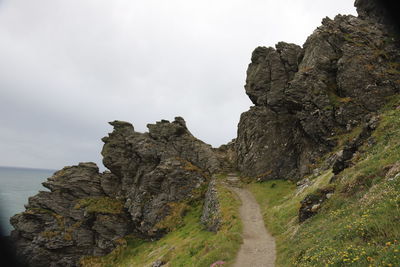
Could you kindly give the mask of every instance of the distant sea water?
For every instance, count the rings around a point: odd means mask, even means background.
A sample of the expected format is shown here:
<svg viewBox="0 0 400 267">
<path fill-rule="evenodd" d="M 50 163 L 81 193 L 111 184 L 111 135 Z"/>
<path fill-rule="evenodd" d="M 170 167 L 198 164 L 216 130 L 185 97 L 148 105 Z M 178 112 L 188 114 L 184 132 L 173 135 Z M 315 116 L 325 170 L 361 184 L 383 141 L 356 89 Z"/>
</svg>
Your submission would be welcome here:
<svg viewBox="0 0 400 267">
<path fill-rule="evenodd" d="M 10 217 L 17 213 L 24 211 L 24 206 L 28 201 L 28 197 L 32 196 L 38 193 L 39 190 L 44 191 L 49 191 L 40 184 L 45 181 L 56 171 L 55 170 L 35 169 L 11 167 L 0 167 L 0 221 L 1 227 L 5 235 L 9 235 L 13 228 L 9 222 Z"/>
</svg>

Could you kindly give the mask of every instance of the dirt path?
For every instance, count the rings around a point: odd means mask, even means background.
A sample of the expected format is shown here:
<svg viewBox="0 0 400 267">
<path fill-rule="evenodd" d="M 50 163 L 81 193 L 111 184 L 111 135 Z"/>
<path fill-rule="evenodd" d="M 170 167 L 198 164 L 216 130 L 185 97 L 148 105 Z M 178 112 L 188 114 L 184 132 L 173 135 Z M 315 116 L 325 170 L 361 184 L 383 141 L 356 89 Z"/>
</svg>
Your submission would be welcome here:
<svg viewBox="0 0 400 267">
<path fill-rule="evenodd" d="M 233 267 L 273 267 L 275 260 L 275 240 L 266 230 L 259 206 L 254 197 L 248 190 L 241 188 L 229 186 L 240 198 L 242 202 L 242 206 L 240 208 L 240 214 L 243 224 L 243 243 L 240 249 Z M 230 177 L 227 179 L 233 181 L 235 177 Z"/>
</svg>

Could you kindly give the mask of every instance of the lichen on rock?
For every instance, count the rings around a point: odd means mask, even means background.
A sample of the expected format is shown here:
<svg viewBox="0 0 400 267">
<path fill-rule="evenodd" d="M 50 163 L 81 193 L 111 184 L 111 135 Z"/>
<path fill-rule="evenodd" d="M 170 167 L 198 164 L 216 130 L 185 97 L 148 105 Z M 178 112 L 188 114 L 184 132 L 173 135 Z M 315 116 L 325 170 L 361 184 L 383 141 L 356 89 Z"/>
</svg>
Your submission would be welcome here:
<svg viewBox="0 0 400 267">
<path fill-rule="evenodd" d="M 195 138 L 186 127 L 185 121 L 178 116 L 173 122 L 163 121 L 148 125 L 149 133 L 137 133 L 131 123 L 120 121 L 114 121 L 110 123 L 114 128 L 113 132 L 103 139 L 104 144 L 102 152 L 104 165 L 110 170 L 100 173 L 95 163 L 81 163 L 76 166 L 66 167 L 59 171 L 42 184 L 51 191 L 42 191 L 30 199 L 25 211 L 12 217 L 11 222 L 15 229 L 12 233 L 12 238 L 16 244 L 18 253 L 31 266 L 76 266 L 81 256 L 100 256 L 108 253 L 118 246 L 118 240 L 129 234 L 135 234 L 141 238 L 150 239 L 158 238 L 167 232 L 173 230 L 184 213 L 185 203 L 201 198 L 212 174 L 220 168 L 220 163 L 210 146 Z"/>
<path fill-rule="evenodd" d="M 219 230 L 221 221 L 221 217 L 220 204 L 218 198 L 218 193 L 216 185 L 216 181 L 215 176 L 209 184 L 205 197 L 205 198 L 202 215 L 201 219 L 201 223 L 204 225 L 207 230 L 212 232 L 216 232 Z"/>
<path fill-rule="evenodd" d="M 368 10 L 362 7 L 366 1 L 356 1 L 361 13 L 359 17 L 338 15 L 334 19 L 324 18 L 321 24 L 307 40 L 303 47 L 280 42 L 273 48 L 259 47 L 254 50 L 248 70 L 245 88 L 247 94 L 255 105 L 242 115 L 238 127 L 238 134 L 236 142 L 236 149 L 238 157 L 238 169 L 246 175 L 257 176 L 264 174 L 263 180 L 280 178 L 295 180 L 312 171 L 308 166 L 313 164 L 323 155 L 337 145 L 334 136 L 350 130 L 361 123 L 368 116 L 381 108 L 388 97 L 400 92 L 400 66 L 397 61 L 400 57 L 397 40 L 389 28 L 379 20 L 367 18 Z"/>
<path fill-rule="evenodd" d="M 99 256 L 107 254 L 119 245 L 124 236 L 132 234 L 140 238 L 151 240 L 158 238 L 179 225 L 188 205 L 203 197 L 207 187 L 202 222 L 210 231 L 217 231 L 219 226 L 219 204 L 214 182 L 209 183 L 213 173 L 220 171 L 231 172 L 237 169 L 243 174 L 259 180 L 280 179 L 298 180 L 311 172 L 319 160 L 336 146 L 338 134 L 348 133 L 366 121 L 370 121 L 358 137 L 344 146 L 343 152 L 326 161 L 324 169 L 333 168 L 335 173 L 341 172 L 348 164 L 354 153 L 375 129 L 370 119 L 385 103 L 388 97 L 400 92 L 400 53 L 398 40 L 378 4 L 378 0 L 355 0 L 359 17 L 339 15 L 332 19 L 324 18 L 321 25 L 308 38 L 302 47 L 295 44 L 280 42 L 274 47 L 258 47 L 253 51 L 247 73 L 245 91 L 254 106 L 242 114 L 238 126 L 237 138 L 219 148 L 213 148 L 193 136 L 188 129 L 183 118 L 177 117 L 171 122 L 164 120 L 147 125 L 149 131 L 145 133 L 136 132 L 131 123 L 122 121 L 109 122 L 114 129 L 108 136 L 103 138 L 103 163 L 108 170 L 101 174 L 96 164 L 89 162 L 63 168 L 42 184 L 51 191 L 42 191 L 30 198 L 25 211 L 12 217 L 11 222 L 15 229 L 11 235 L 20 256 L 32 266 L 76 266 L 81 256 Z M 303 221 L 317 213 L 324 201 L 331 196 L 333 188 L 326 188 L 305 197 L 299 213 L 299 220 Z M 396 166 L 388 179 L 396 179 L 399 170 Z"/>
</svg>

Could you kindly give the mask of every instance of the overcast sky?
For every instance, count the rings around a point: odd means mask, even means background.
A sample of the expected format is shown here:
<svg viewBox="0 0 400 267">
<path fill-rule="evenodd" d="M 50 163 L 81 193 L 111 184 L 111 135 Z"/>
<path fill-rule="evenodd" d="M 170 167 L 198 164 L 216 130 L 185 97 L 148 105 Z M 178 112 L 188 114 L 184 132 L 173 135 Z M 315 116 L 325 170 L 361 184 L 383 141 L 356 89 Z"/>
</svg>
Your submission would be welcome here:
<svg viewBox="0 0 400 267">
<path fill-rule="evenodd" d="M 291 42 L 302 45 L 325 16 L 333 17 L 337 14 L 357 14 L 351 0 L 165 0 L 0 0 L 0 166 L 19 166 L 57 169 L 83 161 L 93 161 L 101 165 L 102 137 L 113 129 L 106 122 L 117 119 L 132 122 L 137 131 L 147 131 L 146 124 L 163 119 L 172 120 L 176 116 L 184 117 L 191 132 L 197 137 L 214 146 L 219 146 L 235 137 L 240 114 L 248 109 L 251 103 L 244 91 L 245 76 L 252 52 L 257 46 L 273 46 L 279 41 Z"/>
</svg>

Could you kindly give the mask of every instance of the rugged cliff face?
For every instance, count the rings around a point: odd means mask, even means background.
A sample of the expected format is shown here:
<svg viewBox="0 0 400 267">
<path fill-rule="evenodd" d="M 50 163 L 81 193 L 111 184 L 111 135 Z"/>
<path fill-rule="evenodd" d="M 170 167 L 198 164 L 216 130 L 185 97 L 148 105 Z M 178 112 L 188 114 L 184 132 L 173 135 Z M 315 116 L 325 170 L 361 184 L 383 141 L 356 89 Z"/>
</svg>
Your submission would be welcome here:
<svg viewBox="0 0 400 267">
<path fill-rule="evenodd" d="M 100 174 L 98 167 L 93 163 L 81 163 L 77 166 L 63 168 L 42 184 L 51 191 L 43 191 L 30 198 L 25 211 L 12 217 L 11 222 L 15 229 L 12 233 L 12 238 L 16 243 L 19 254 L 32 266 L 75 266 L 81 257 L 87 255 L 105 255 L 117 246 L 121 237 L 133 233 L 143 238 L 157 238 L 169 230 L 170 224 L 177 221 L 188 201 L 201 197 L 209 180 L 209 174 L 219 169 L 219 163 L 210 146 L 195 138 L 188 130 L 183 119 L 178 116 L 173 122 L 163 121 L 148 125 L 149 133 L 137 133 L 130 123 L 119 121 L 110 122 L 115 130 L 103 139 L 104 145 L 102 152 L 104 164 L 111 170 Z"/>
<path fill-rule="evenodd" d="M 387 97 L 400 92 L 400 69 L 398 44 L 390 28 L 380 22 L 386 21 L 381 17 L 383 13 L 370 7 L 375 5 L 375 1 L 356 1 L 359 17 L 338 15 L 332 20 L 328 18 L 323 19 L 321 24 L 307 40 L 302 48 L 296 45 L 279 42 L 275 48 L 259 47 L 253 52 L 251 63 L 248 68 L 245 88 L 247 94 L 255 105 L 242 115 L 238 127 L 238 135 L 236 143 L 239 170 L 245 174 L 265 180 L 278 178 L 295 180 L 310 172 L 315 162 L 336 144 L 335 136 L 350 130 L 366 120 L 385 103 Z"/>
<path fill-rule="evenodd" d="M 148 125 L 149 133 L 135 133 L 131 124 L 124 122 L 112 122 L 115 131 L 103 139 L 105 143 L 102 152 L 104 165 L 121 180 L 118 184 L 122 187 L 115 197 L 122 195 L 125 200 L 125 206 L 130 214 L 135 230 L 146 236 L 158 236 L 166 230 L 155 226 L 171 211 L 167 203 L 179 202 L 187 198 L 195 196 L 194 189 L 200 189 L 208 180 L 209 174 L 218 170 L 219 163 L 210 146 L 197 139 L 189 132 L 183 119 L 178 116 L 173 122 L 163 121 Z"/>
<path fill-rule="evenodd" d="M 335 173 L 341 172 L 360 145 L 374 131 L 376 120 L 373 114 L 386 102 L 386 98 L 400 92 L 400 57 L 398 41 L 394 36 L 393 27 L 387 25 L 386 12 L 377 5 L 377 0 L 357 0 L 355 4 L 360 17 L 338 15 L 332 20 L 327 17 L 302 46 L 280 42 L 275 48 L 259 47 L 254 50 L 248 69 L 245 90 L 254 105 L 240 117 L 237 139 L 215 150 L 194 137 L 187 128 L 184 120 L 178 116 L 172 123 L 164 120 L 148 126 L 149 132 L 139 134 L 129 122 L 115 121 L 110 123 L 114 128 L 113 132 L 103 139 L 103 163 L 110 170 L 102 173 L 94 163 L 82 163 L 58 171 L 43 184 L 50 191 L 42 191 L 30 198 L 25 211 L 12 217 L 11 222 L 15 229 L 11 235 L 18 249 L 18 254 L 32 266 L 75 266 L 83 255 L 105 255 L 115 248 L 124 236 L 131 234 L 147 239 L 158 238 L 170 230 L 178 221 L 188 203 L 203 196 L 211 174 L 220 170 L 231 171 L 237 168 L 245 175 L 254 176 L 259 180 L 280 179 L 296 180 L 309 173 L 320 159 L 336 145 L 338 135 L 349 132 L 356 127 L 365 126 L 359 137 L 345 146 L 342 154 L 334 156 L 330 162 Z M 213 182 L 208 190 L 203 221 L 210 230 L 217 231 L 219 220 L 214 211 L 219 209 Z M 305 206 L 304 211 L 312 211 L 312 207 Z"/>
<path fill-rule="evenodd" d="M 399 24 L 398 26 L 399 21 L 397 17 L 397 2 L 394 0 L 355 0 L 354 4 L 357 9 L 360 18 L 366 19 L 377 23 L 386 24 L 390 30 L 399 30 Z"/>
</svg>

